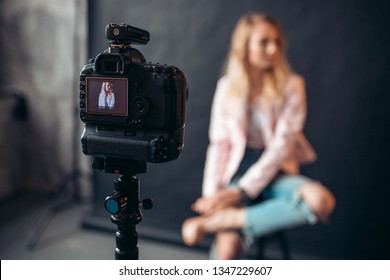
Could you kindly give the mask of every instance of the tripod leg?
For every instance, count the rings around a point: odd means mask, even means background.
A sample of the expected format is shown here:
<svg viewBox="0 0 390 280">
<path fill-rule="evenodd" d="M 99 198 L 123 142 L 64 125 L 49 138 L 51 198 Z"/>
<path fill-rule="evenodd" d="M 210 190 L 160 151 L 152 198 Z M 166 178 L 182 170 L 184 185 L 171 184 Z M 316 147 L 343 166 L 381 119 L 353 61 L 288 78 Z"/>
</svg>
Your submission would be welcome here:
<svg viewBox="0 0 390 280">
<path fill-rule="evenodd" d="M 30 236 L 26 244 L 26 247 L 31 250 L 35 249 L 38 243 L 49 224 L 56 212 L 56 211 L 57 210 L 52 207 L 48 207 L 47 209 L 38 222 L 34 230 Z"/>
<path fill-rule="evenodd" d="M 65 177 L 60 184 L 56 198 L 47 208 L 44 213 L 41 217 L 32 233 L 29 238 L 26 244 L 26 247 L 31 250 L 35 249 L 41 238 L 46 229 L 54 216 L 61 208 L 65 203 L 66 199 L 68 199 L 71 193 L 69 190 L 69 188 L 74 181 L 75 181 L 80 174 L 77 172 L 73 172 L 72 174 Z"/>
</svg>

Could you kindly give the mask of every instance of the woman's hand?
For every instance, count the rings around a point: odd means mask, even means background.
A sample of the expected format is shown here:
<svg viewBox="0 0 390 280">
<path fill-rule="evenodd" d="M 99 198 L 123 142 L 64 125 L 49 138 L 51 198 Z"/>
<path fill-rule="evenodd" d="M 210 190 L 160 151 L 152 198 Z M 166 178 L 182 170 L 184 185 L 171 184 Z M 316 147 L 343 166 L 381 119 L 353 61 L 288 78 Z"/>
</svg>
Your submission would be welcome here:
<svg viewBox="0 0 390 280">
<path fill-rule="evenodd" d="M 209 197 L 202 197 L 196 200 L 196 201 L 192 206 L 192 210 L 204 215 L 209 215 L 221 209 L 236 206 L 241 202 L 241 194 L 240 189 L 235 187 L 236 188 L 231 188 L 220 191 L 213 195 Z"/>
</svg>

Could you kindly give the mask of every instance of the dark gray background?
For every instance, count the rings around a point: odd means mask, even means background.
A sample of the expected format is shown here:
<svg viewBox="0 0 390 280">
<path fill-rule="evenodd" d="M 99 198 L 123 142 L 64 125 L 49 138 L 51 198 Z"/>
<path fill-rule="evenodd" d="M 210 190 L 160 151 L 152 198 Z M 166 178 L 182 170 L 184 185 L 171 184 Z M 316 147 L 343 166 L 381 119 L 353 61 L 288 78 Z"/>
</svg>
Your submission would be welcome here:
<svg viewBox="0 0 390 280">
<path fill-rule="evenodd" d="M 305 132 L 318 153 L 318 161 L 302 169 L 303 174 L 319 180 L 329 187 L 338 200 L 336 210 L 327 225 L 317 225 L 289 231 L 289 236 L 293 249 L 319 255 L 323 258 L 364 258 L 389 258 L 389 244 L 387 240 L 389 225 L 387 196 L 389 184 L 386 180 L 389 136 L 389 34 L 388 5 L 386 1 L 274 1 L 227 1 L 223 0 L 177 1 L 172 0 L 154 1 L 90 1 L 89 12 L 89 55 L 93 56 L 108 47 L 103 33 L 105 25 L 110 22 L 124 22 L 148 30 L 151 34 L 149 45 L 136 47 L 145 55 L 147 61 L 173 64 L 183 70 L 187 77 L 190 89 L 185 140 L 185 149 L 178 161 L 159 165 L 149 165 L 149 173 L 140 176 L 142 197 L 152 196 L 156 201 L 156 206 L 151 212 L 144 212 L 144 223 L 152 226 L 170 228 L 178 232 L 183 219 L 193 214 L 189 209 L 191 203 L 200 195 L 202 174 L 206 148 L 208 143 L 207 134 L 210 108 L 216 82 L 228 48 L 231 32 L 239 17 L 244 13 L 252 11 L 264 11 L 276 17 L 285 31 L 288 41 L 288 57 L 294 69 L 306 78 L 308 101 L 308 119 Z M 98 173 L 97 189 L 110 192 L 112 178 Z"/>
</svg>

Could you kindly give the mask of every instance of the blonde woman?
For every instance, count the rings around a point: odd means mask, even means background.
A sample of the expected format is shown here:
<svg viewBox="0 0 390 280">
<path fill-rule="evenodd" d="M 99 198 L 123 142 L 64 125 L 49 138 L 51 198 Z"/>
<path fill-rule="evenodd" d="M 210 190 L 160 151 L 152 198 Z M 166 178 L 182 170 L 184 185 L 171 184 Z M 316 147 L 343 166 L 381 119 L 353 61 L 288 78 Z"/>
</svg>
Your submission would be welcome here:
<svg viewBox="0 0 390 280">
<path fill-rule="evenodd" d="M 115 105 L 115 96 L 113 90 L 113 85 L 108 82 L 102 82 L 102 85 L 101 90 L 99 95 L 99 99 L 98 103 L 99 109 L 104 109 L 106 108 L 113 109 Z"/>
<path fill-rule="evenodd" d="M 278 23 L 268 15 L 255 13 L 244 16 L 240 19 L 232 35 L 231 45 L 223 75 L 218 82 L 213 102 L 209 132 L 210 142 L 207 152 L 202 191 L 202 196 L 191 207 L 201 215 L 186 220 L 182 227 L 182 236 L 185 243 L 190 246 L 195 245 L 205 234 L 216 233 L 212 258 L 225 259 L 234 259 L 239 257 L 244 240 L 249 243 L 258 237 L 275 231 L 326 220 L 333 210 L 335 203 L 334 197 L 329 190 L 320 183 L 299 174 L 299 165 L 312 162 L 317 156 L 302 132 L 306 115 L 306 103 L 304 79 L 291 71 L 285 56 L 285 41 Z"/>
</svg>

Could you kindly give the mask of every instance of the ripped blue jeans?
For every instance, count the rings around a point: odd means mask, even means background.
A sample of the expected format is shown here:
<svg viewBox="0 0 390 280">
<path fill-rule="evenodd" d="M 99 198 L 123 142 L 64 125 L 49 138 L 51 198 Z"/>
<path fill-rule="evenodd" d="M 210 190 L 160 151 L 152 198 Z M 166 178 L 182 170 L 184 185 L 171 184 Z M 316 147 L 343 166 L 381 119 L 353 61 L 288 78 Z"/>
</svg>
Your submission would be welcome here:
<svg viewBox="0 0 390 280">
<path fill-rule="evenodd" d="M 252 244 L 255 239 L 259 237 L 276 231 L 295 227 L 303 225 L 316 223 L 317 219 L 307 204 L 298 194 L 297 190 L 304 184 L 313 181 L 310 179 L 300 175 L 292 175 L 280 174 L 265 188 L 261 194 L 259 199 L 249 202 L 246 206 L 246 217 L 245 226 L 242 232 L 248 245 Z M 257 161 L 261 155 L 262 151 L 250 149 L 247 149 L 239 169 L 227 187 L 232 187 L 237 186 L 237 182 L 251 165 Z"/>
</svg>

